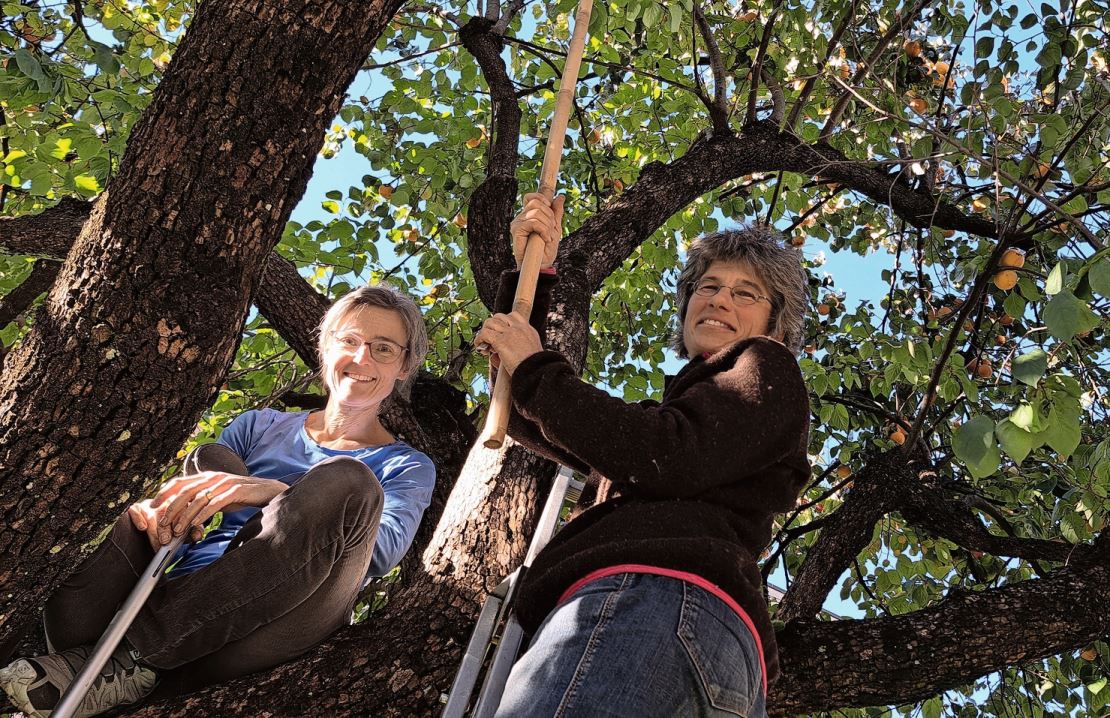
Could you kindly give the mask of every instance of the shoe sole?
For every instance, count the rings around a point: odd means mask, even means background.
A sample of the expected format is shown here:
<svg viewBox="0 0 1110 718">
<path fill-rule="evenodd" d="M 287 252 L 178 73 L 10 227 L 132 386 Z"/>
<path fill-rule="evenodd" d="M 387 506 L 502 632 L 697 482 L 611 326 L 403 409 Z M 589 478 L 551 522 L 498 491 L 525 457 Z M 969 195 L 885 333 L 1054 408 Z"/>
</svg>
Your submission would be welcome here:
<svg viewBox="0 0 1110 718">
<path fill-rule="evenodd" d="M 35 680 L 37 675 L 35 669 L 25 660 L 21 659 L 14 662 L 4 669 L 0 669 L 0 686 L 18 710 L 24 713 L 30 718 L 48 718 L 50 712 L 43 713 L 36 710 L 29 700 L 28 689 Z"/>
</svg>

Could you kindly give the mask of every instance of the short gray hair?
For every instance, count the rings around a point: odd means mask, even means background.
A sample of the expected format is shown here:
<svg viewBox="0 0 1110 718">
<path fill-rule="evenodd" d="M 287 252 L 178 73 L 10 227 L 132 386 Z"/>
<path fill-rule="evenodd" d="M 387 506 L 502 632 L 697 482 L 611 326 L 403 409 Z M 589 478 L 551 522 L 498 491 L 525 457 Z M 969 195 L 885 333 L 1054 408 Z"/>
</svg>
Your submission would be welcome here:
<svg viewBox="0 0 1110 718">
<path fill-rule="evenodd" d="M 786 245 L 781 235 L 768 225 L 755 224 L 714 233 L 695 240 L 687 251 L 687 261 L 680 274 L 676 291 L 677 313 L 677 326 L 673 334 L 672 346 L 682 358 L 688 357 L 683 335 L 683 330 L 688 304 L 696 283 L 715 261 L 733 262 L 741 261 L 749 265 L 763 282 L 769 293 L 772 307 L 769 322 L 769 334 L 782 337 L 783 344 L 795 354 L 800 352 L 803 344 L 805 316 L 809 298 L 807 278 L 800 251 Z"/>
<path fill-rule="evenodd" d="M 409 376 L 396 387 L 394 394 L 406 391 L 413 381 L 429 350 L 429 342 L 423 316 L 415 301 L 410 297 L 389 284 L 371 284 L 354 289 L 335 301 L 324 317 L 319 327 L 318 350 L 321 368 L 324 364 L 325 344 L 327 338 L 344 319 L 361 307 L 378 307 L 395 311 L 400 317 L 405 329 L 407 338 L 405 355 L 403 359 L 403 369 L 410 372 Z"/>
</svg>

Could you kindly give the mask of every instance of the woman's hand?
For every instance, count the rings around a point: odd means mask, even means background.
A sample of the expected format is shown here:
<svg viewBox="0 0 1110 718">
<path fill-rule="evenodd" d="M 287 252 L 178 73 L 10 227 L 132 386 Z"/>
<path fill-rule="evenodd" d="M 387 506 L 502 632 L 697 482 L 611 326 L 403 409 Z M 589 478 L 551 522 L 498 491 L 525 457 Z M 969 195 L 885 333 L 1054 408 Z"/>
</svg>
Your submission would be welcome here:
<svg viewBox="0 0 1110 718">
<path fill-rule="evenodd" d="M 543 349 L 538 333 L 521 314 L 514 312 L 510 314 L 496 314 L 487 319 L 482 328 L 475 338 L 475 345 L 480 346 L 484 343 L 495 353 L 500 367 L 512 375 L 518 365 L 525 359 Z"/>
<path fill-rule="evenodd" d="M 529 193 L 524 195 L 524 205 L 522 211 L 513 220 L 510 227 L 512 236 L 514 257 L 519 268 L 521 264 L 529 236 L 533 233 L 539 234 L 545 243 L 541 269 L 551 268 L 555 261 L 562 232 L 563 207 L 565 198 L 561 195 L 550 202 L 540 193 Z"/>
<path fill-rule="evenodd" d="M 173 537 L 183 535 L 188 531 L 192 541 L 199 540 L 203 533 L 202 525 L 219 511 L 233 512 L 249 506 L 263 507 L 289 486 L 279 481 L 218 472 L 202 472 L 194 475 L 176 478 L 166 483 L 155 498 L 135 503 L 129 507 L 128 512 L 135 527 L 146 532 L 152 546 L 156 549 L 169 543 Z"/>
</svg>

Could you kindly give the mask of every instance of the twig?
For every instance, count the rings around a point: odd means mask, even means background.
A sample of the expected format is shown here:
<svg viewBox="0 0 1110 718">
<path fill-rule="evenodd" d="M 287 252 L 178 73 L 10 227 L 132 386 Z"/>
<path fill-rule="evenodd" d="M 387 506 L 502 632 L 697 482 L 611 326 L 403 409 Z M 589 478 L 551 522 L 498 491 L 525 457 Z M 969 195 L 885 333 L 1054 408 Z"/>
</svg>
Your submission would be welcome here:
<svg viewBox="0 0 1110 718">
<path fill-rule="evenodd" d="M 625 64 L 612 63 L 595 58 L 585 57 L 582 62 L 628 72 L 666 83 L 690 92 L 697 94 L 696 88 L 676 80 L 671 79 Z M 566 52 L 558 49 L 546 47 L 529 41 L 507 35 L 500 35 L 503 40 L 538 52 L 554 54 L 562 57 L 566 57 Z"/>
<path fill-rule="evenodd" d="M 361 69 L 366 70 L 374 70 L 392 66 L 414 60 L 424 56 L 452 48 L 461 44 L 461 41 L 454 41 L 443 45 L 414 54 L 397 58 L 397 59 L 381 63 L 369 64 L 363 65 Z"/>
<path fill-rule="evenodd" d="M 881 37 L 871 55 L 859 64 L 851 80 L 853 84 L 859 83 L 881 57 L 891 42 L 897 37 L 903 36 L 906 27 L 916 20 L 920 14 L 934 0 L 919 0 L 918 4 L 889 27 L 886 33 Z M 818 141 L 823 141 L 827 139 L 838 124 L 850 101 L 852 93 L 845 92 L 839 97 L 818 137 Z"/>
<path fill-rule="evenodd" d="M 852 24 L 857 8 L 858 0 L 853 0 L 852 4 L 832 35 L 821 67 L 827 67 L 829 61 L 843 34 Z M 807 78 L 800 93 L 793 106 L 785 127 L 792 132 L 796 126 L 808 97 L 816 83 L 817 73 Z"/>
<path fill-rule="evenodd" d="M 508 27 L 511 22 L 527 3 L 528 0 L 514 0 L 509 8 L 497 21 L 491 29 L 491 33 L 502 34 Z M 490 0 L 491 4 L 494 0 Z"/>
<path fill-rule="evenodd" d="M 1104 248 L 1103 243 L 1084 225 L 1076 220 L 1073 215 L 1065 211 L 1056 203 L 1049 199 L 1041 193 L 1034 190 L 1000 166 L 994 168 L 996 174 L 1009 182 L 1021 191 L 1032 194 L 1048 207 L 1059 214 L 1082 234 L 1091 246 L 1100 250 Z M 884 118 L 898 120 L 913 128 L 919 129 L 939 138 L 944 142 L 972 157 L 980 157 L 975 151 L 929 125 L 893 115 L 872 103 L 838 78 L 833 77 L 834 82 L 841 85 L 850 94 Z"/>
</svg>

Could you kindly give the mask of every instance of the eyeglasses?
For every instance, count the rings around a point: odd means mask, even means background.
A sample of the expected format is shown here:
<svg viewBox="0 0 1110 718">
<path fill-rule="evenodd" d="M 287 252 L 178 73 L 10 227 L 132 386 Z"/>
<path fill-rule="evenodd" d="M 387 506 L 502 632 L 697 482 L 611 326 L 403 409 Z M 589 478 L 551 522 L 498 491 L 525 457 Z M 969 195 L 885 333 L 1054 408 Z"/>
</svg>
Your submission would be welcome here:
<svg viewBox="0 0 1110 718">
<path fill-rule="evenodd" d="M 344 332 L 331 332 L 332 337 L 337 346 L 347 352 L 354 354 L 364 344 L 368 346 L 372 358 L 380 364 L 387 365 L 396 363 L 408 349 L 388 339 L 380 338 L 369 341 L 364 340 L 361 336 L 355 333 L 343 331 Z"/>
<path fill-rule="evenodd" d="M 756 294 L 748 289 L 738 287 L 728 287 L 708 279 L 704 279 L 699 281 L 694 285 L 693 292 L 698 295 L 705 297 L 711 297 L 717 295 L 722 288 L 729 289 L 733 300 L 736 304 L 744 306 L 750 306 L 762 300 L 771 303 L 771 298 Z"/>
</svg>

